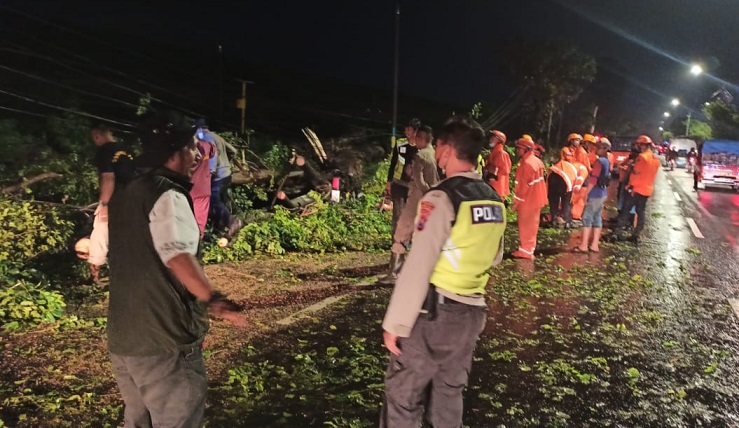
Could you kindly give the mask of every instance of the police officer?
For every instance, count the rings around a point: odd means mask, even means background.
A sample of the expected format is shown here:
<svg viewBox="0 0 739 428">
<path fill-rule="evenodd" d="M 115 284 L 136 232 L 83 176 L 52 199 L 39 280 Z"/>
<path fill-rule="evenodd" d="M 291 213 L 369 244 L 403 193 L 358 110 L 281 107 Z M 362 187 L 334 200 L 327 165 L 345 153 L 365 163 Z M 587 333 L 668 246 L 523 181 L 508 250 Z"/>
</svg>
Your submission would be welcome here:
<svg viewBox="0 0 739 428">
<path fill-rule="evenodd" d="M 383 323 L 385 345 L 391 354 L 385 382 L 386 390 L 380 427 L 419 427 L 422 417 L 435 427 L 458 427 L 462 425 L 463 393 L 471 366 L 473 350 L 486 321 L 485 287 L 489 278 L 487 269 L 501 261 L 505 226 L 505 207 L 500 198 L 475 170 L 477 157 L 485 140 L 484 131 L 473 120 L 453 118 L 446 123 L 439 136 L 435 155 L 438 165 L 445 170 L 446 179 L 426 193 L 420 202 L 412 248 L 397 280 Z"/>
<path fill-rule="evenodd" d="M 414 118 L 406 125 L 404 130 L 406 138 L 393 143 L 393 151 L 389 168 L 386 188 L 385 193 L 390 195 L 393 204 L 392 227 L 391 231 L 394 237 L 396 231 L 397 225 L 408 197 L 410 177 L 410 167 L 413 159 L 418 150 L 415 145 L 416 135 L 421 125 L 420 120 Z M 396 253 L 391 253 L 391 257 L 388 274 L 378 280 L 380 284 L 393 284 L 396 278 L 397 268 L 402 262 L 402 256 Z"/>
</svg>

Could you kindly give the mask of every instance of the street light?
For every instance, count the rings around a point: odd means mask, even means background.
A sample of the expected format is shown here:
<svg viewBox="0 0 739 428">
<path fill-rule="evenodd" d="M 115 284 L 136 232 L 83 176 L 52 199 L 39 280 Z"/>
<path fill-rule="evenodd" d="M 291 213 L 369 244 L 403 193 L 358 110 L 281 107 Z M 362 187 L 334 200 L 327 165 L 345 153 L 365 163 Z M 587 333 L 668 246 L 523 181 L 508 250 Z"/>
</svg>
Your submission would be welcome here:
<svg viewBox="0 0 739 428">
<path fill-rule="evenodd" d="M 670 113 L 668 112 L 664 112 L 663 114 L 665 118 L 666 118 L 670 117 Z"/>
<path fill-rule="evenodd" d="M 691 74 L 695 75 L 696 76 L 700 75 L 703 71 L 703 70 L 701 66 L 697 64 L 693 64 L 690 70 Z"/>
<path fill-rule="evenodd" d="M 675 98 L 673 98 L 671 102 L 672 106 L 676 107 L 679 106 L 680 102 L 679 99 Z"/>
<path fill-rule="evenodd" d="M 660 130 L 658 131 L 664 131 L 664 129 L 661 125 L 658 129 Z"/>
</svg>

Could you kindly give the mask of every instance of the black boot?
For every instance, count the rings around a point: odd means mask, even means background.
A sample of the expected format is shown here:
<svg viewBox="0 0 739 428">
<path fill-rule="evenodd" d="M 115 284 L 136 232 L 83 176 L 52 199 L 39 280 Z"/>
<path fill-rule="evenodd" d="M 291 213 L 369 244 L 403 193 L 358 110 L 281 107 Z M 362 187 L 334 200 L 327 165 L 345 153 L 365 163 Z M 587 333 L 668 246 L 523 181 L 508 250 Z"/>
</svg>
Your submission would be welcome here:
<svg viewBox="0 0 739 428">
<path fill-rule="evenodd" d="M 393 285 L 395 282 L 405 259 L 405 254 L 401 254 L 391 253 L 391 258 L 389 268 L 389 272 L 385 276 L 378 279 L 377 283 L 384 285 Z"/>
</svg>

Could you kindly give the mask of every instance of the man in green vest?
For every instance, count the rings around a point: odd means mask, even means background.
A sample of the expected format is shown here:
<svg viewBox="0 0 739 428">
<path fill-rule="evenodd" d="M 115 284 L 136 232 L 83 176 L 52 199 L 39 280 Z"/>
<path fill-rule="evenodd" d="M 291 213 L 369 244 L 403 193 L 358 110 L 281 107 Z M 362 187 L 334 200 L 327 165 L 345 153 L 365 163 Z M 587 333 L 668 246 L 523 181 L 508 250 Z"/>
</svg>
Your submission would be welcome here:
<svg viewBox="0 0 739 428">
<path fill-rule="evenodd" d="M 107 331 L 108 345 L 114 374 L 125 404 L 124 417 L 125 426 L 145 427 L 160 426 L 183 427 L 201 427 L 207 387 L 202 345 L 208 326 L 207 312 L 238 325 L 245 325 L 245 319 L 234 303 L 213 290 L 196 258 L 200 235 L 189 193 L 191 177 L 199 161 L 195 127 L 180 115 L 173 113 L 161 113 L 147 120 L 142 130 L 143 153 L 137 160 L 142 169 L 140 175 L 114 193 L 109 203 L 109 242 L 110 288 Z"/>
<path fill-rule="evenodd" d="M 502 260 L 503 234 L 506 226 L 505 207 L 501 199 L 475 170 L 477 157 L 485 141 L 485 133 L 474 120 L 454 118 L 446 123 L 437 141 L 435 159 L 448 177 L 426 193 L 420 203 L 411 250 L 399 275 L 383 322 L 384 344 L 391 354 L 385 382 L 386 390 L 380 427 L 418 427 L 423 417 L 433 427 L 462 427 L 463 393 L 471 366 L 473 350 L 486 322 L 486 285 L 489 278 L 488 269 Z"/>
</svg>

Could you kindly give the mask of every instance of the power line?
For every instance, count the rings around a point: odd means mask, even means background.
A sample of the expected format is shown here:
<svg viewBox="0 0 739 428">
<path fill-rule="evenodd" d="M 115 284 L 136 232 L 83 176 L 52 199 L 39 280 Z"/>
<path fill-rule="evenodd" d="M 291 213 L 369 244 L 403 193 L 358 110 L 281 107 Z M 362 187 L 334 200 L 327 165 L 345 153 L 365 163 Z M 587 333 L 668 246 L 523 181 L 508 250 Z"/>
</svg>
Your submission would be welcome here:
<svg viewBox="0 0 739 428">
<path fill-rule="evenodd" d="M 18 33 L 37 41 L 53 49 L 61 52 L 67 55 L 75 57 L 83 62 L 78 61 L 75 63 L 85 66 L 91 66 L 120 76 L 131 80 L 142 85 L 150 87 L 177 97 L 184 100 L 188 100 L 187 97 L 151 82 L 132 76 L 117 69 L 109 67 L 90 58 L 40 39 L 27 33 L 19 32 L 17 31 L 13 33 Z M 15 42 L 10 42 L 17 46 L 21 46 L 28 49 L 28 47 Z"/>
<path fill-rule="evenodd" d="M 97 76 L 49 56 L 37 53 L 25 48 L 25 50 L 21 50 L 5 48 L 0 48 L 2 50 L 17 54 L 24 55 L 41 59 L 54 63 L 70 70 L 100 81 L 117 88 L 136 94 L 141 97 L 148 97 L 152 100 L 167 106 L 195 116 L 205 116 L 200 113 L 189 110 L 155 97 L 148 93 L 142 92 Z"/>
<path fill-rule="evenodd" d="M 138 105 L 104 95 L 83 90 L 38 76 L 34 75 L 6 66 L 0 65 L 0 69 L 2 69 L 28 77 L 37 80 L 53 85 L 86 95 L 95 97 L 119 103 L 131 107 L 136 108 L 140 107 Z"/>
<path fill-rule="evenodd" d="M 17 113 L 43 118 L 53 118 L 64 121 L 72 121 L 62 117 L 37 113 L 8 107 L 0 105 L 0 110 L 3 110 L 11 112 Z M 129 134 L 136 134 L 133 132 L 129 131 L 118 128 L 114 128 L 118 132 Z"/>
<path fill-rule="evenodd" d="M 36 21 L 65 32 L 70 33 L 97 43 L 111 47 L 125 53 L 143 58 L 151 62 L 155 62 L 166 66 L 172 70 L 176 70 L 180 73 L 192 77 L 197 77 L 196 75 L 189 73 L 184 73 L 183 70 L 172 66 L 168 63 L 138 52 L 126 49 L 106 41 L 67 27 L 61 25 L 15 9 L 8 6 L 0 5 L 0 8 L 24 17 L 28 19 Z"/>
<path fill-rule="evenodd" d="M 70 109 L 63 107 L 51 104 L 11 92 L 1 89 L 0 88 L 0 93 L 15 97 L 23 100 L 29 102 L 41 105 L 47 107 L 52 108 L 86 117 L 104 121 L 132 128 L 136 128 L 135 124 L 122 122 L 100 116 L 95 115 L 81 111 Z"/>
</svg>

